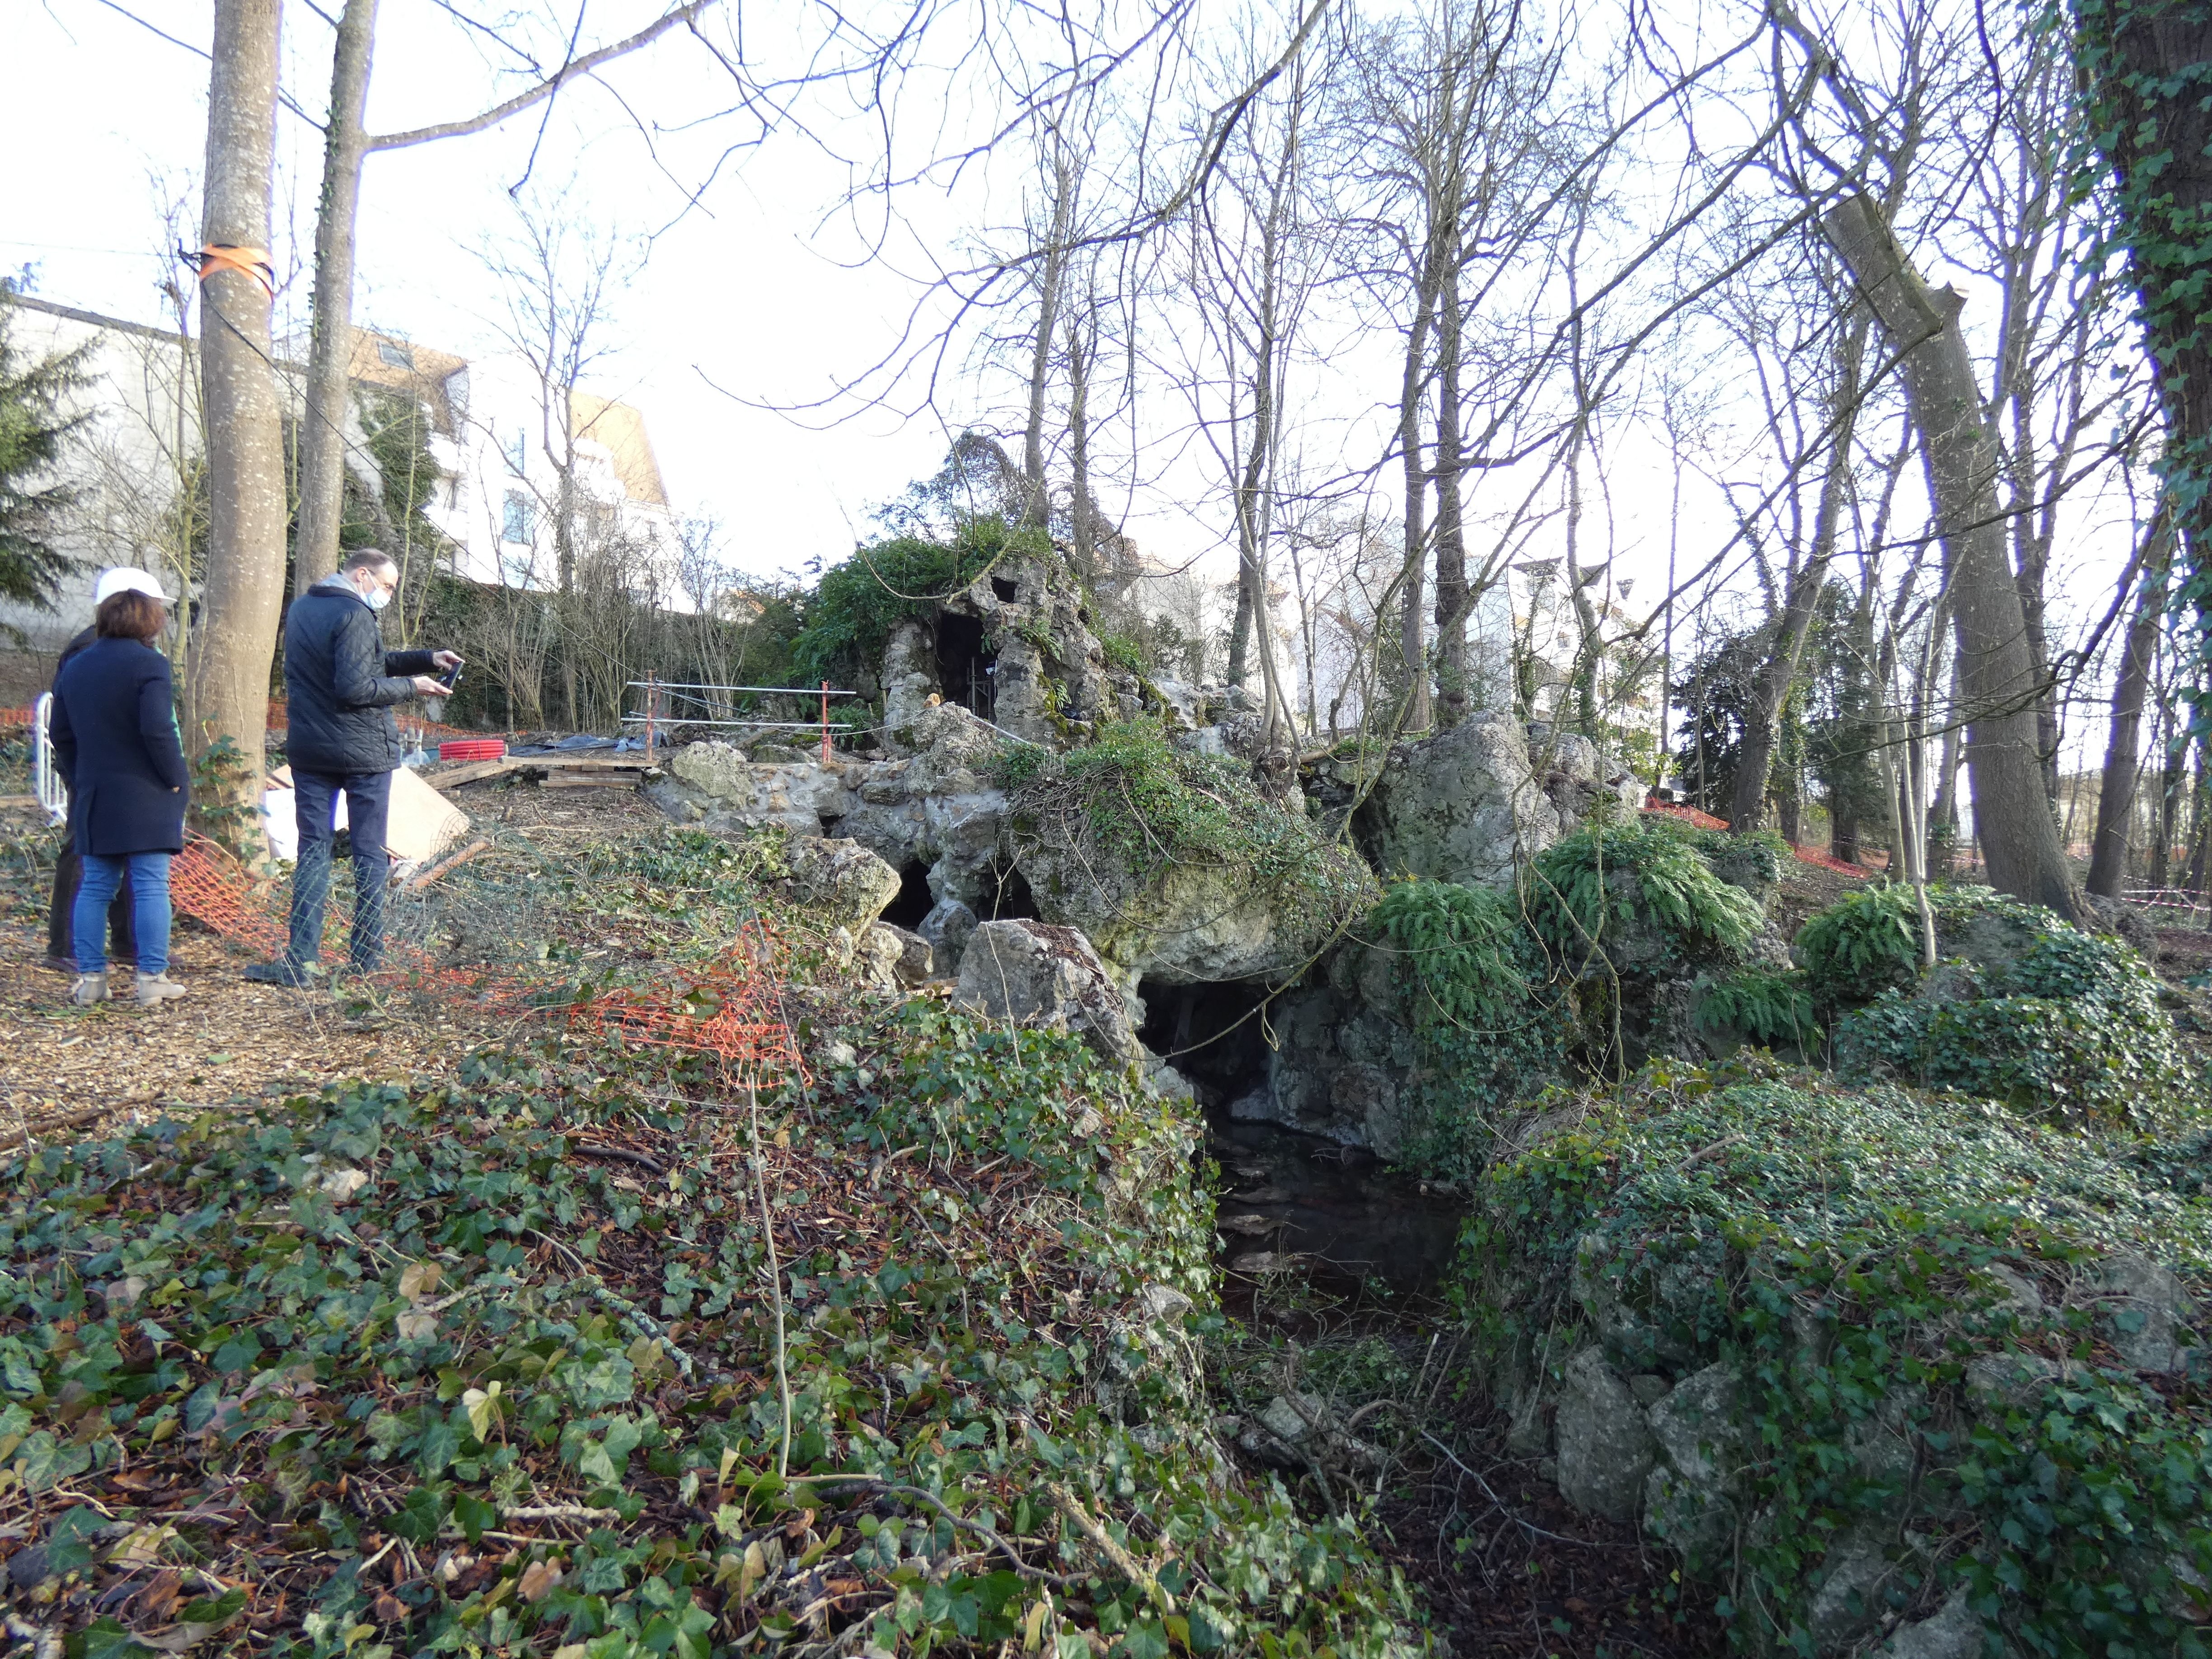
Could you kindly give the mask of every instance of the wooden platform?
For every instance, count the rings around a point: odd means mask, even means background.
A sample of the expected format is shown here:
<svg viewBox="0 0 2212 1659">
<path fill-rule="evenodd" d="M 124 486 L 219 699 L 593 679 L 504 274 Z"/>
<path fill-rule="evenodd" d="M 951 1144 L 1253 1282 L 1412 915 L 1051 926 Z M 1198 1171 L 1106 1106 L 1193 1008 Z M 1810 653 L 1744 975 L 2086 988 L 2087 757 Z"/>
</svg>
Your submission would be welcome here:
<svg viewBox="0 0 2212 1659">
<path fill-rule="evenodd" d="M 647 766 L 641 754 L 607 756 L 586 753 L 570 756 L 555 755 L 514 756 L 433 769 L 423 774 L 426 781 L 443 791 L 508 775 L 535 774 L 549 787 L 637 787 L 660 769 Z"/>
</svg>

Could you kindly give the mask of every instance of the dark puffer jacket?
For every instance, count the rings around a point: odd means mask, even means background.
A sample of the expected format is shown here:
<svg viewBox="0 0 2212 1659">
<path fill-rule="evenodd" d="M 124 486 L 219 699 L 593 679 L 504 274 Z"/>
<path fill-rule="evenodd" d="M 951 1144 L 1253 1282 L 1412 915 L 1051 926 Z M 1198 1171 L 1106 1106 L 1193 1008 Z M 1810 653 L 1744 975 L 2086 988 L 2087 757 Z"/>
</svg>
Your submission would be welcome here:
<svg viewBox="0 0 2212 1659">
<path fill-rule="evenodd" d="M 384 651 L 375 613 L 345 578 L 335 575 L 319 581 L 292 604 L 285 625 L 285 674 L 289 706 L 287 757 L 293 768 L 325 775 L 387 773 L 399 766 L 404 751 L 391 707 L 416 696 L 410 677 L 434 672 L 433 653 L 428 651 Z"/>
<path fill-rule="evenodd" d="M 173 713 L 171 665 L 161 653 L 135 640 L 107 637 L 77 653 L 57 679 L 50 730 L 58 763 L 69 780 L 71 794 L 70 820 L 79 853 L 107 856 L 181 850 L 189 777 Z"/>
</svg>

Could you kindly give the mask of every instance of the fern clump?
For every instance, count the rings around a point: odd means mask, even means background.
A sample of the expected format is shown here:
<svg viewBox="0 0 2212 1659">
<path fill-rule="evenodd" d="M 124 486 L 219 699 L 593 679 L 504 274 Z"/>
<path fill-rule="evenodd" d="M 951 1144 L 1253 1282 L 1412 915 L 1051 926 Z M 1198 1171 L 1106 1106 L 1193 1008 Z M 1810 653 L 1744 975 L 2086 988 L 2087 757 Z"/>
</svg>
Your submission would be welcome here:
<svg viewBox="0 0 2212 1659">
<path fill-rule="evenodd" d="M 1807 1055 L 1817 1052 L 1823 1033 L 1806 975 L 1802 970 L 1782 972 L 1748 967 L 1721 978 L 1708 988 L 1697 1012 L 1699 1028 L 1715 1036 L 1737 1037 L 1753 1045 L 1776 1050 L 1795 1048 Z"/>
<path fill-rule="evenodd" d="M 1414 1109 L 1406 1132 L 1407 1160 L 1449 1179 L 1462 1179 L 1480 1170 L 1493 1143 L 1501 1109 L 1540 1091 L 1564 1074 L 1574 1029 L 1564 990 L 1547 983 L 1542 952 L 1523 927 L 1514 899 L 1491 890 L 1437 881 L 1409 880 L 1393 884 L 1369 920 L 1377 949 L 1391 954 L 1395 988 L 1419 1046 L 1420 1061 L 1407 1085 Z"/>
<path fill-rule="evenodd" d="M 1691 835 L 1670 823 L 1589 823 L 1536 856 L 1526 888 L 1527 913 L 1536 935 L 1571 969 L 1602 956 L 1619 975 L 1655 978 L 1699 963 L 1727 963 L 1741 953 L 1764 921 L 1762 907 L 1749 894 L 1718 876 Z"/>
<path fill-rule="evenodd" d="M 1919 915 L 1912 889 L 1899 884 L 1864 887 L 1808 919 L 1795 938 L 1795 953 L 1807 973 L 1814 996 L 1825 1006 L 1833 1008 L 1868 1001 L 1888 989 L 1911 985 L 1917 975 L 1921 956 Z"/>
</svg>

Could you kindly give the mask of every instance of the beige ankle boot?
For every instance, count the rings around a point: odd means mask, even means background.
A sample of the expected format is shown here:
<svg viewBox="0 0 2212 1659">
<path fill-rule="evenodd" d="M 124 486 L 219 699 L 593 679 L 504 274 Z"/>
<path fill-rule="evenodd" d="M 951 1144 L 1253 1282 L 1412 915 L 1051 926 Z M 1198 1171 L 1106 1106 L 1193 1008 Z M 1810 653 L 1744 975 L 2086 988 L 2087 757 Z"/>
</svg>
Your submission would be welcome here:
<svg viewBox="0 0 2212 1659">
<path fill-rule="evenodd" d="M 72 988 L 72 1000 L 79 1006 L 90 1006 L 108 999 L 110 994 L 107 976 L 104 971 L 97 974 L 81 974 L 76 976 Z"/>
<path fill-rule="evenodd" d="M 166 971 L 157 975 L 150 975 L 142 972 L 136 975 L 136 1000 L 141 1008 L 156 1007 L 164 1002 L 181 998 L 186 994 L 186 988 L 169 978 Z"/>
</svg>

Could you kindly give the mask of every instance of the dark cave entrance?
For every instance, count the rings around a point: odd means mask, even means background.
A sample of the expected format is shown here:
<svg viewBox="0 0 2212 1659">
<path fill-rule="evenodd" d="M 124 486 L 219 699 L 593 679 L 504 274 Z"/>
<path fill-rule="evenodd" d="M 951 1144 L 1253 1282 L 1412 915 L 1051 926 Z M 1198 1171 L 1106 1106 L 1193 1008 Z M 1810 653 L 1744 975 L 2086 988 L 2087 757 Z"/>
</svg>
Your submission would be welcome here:
<svg viewBox="0 0 2212 1659">
<path fill-rule="evenodd" d="M 984 883 L 975 908 L 980 921 L 1041 920 L 1031 889 L 1020 871 L 1011 864 L 995 863 L 985 872 Z"/>
<path fill-rule="evenodd" d="M 900 871 L 901 887 L 898 894 L 884 910 L 880 920 L 908 931 L 917 928 L 936 902 L 928 884 L 927 868 L 918 860 L 909 860 Z"/>
<path fill-rule="evenodd" d="M 987 721 L 994 716 L 996 653 L 987 649 L 984 626 L 977 618 L 947 611 L 939 612 L 936 623 L 936 650 L 939 680 L 945 701 L 958 703 Z"/>
<path fill-rule="evenodd" d="M 1212 1107 L 1240 1099 L 1266 1081 L 1267 1053 L 1259 1008 L 1268 993 L 1265 985 L 1247 981 L 1182 985 L 1149 979 L 1139 981 L 1139 994 L 1147 1012 L 1139 1036 L 1145 1046 L 1191 1080 L 1202 1105 Z"/>
</svg>

